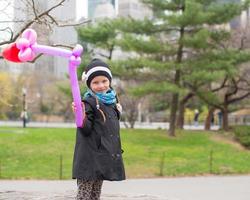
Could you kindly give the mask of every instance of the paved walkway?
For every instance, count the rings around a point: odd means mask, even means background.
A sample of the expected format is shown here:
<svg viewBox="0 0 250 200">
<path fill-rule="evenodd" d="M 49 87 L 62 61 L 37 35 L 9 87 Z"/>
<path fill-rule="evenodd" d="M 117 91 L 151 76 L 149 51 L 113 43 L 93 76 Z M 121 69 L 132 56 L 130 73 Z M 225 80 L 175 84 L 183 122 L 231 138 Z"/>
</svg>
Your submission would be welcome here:
<svg viewBox="0 0 250 200">
<path fill-rule="evenodd" d="M 75 128 L 75 123 L 71 123 L 61 122 L 63 123 L 57 122 L 48 122 L 50 123 L 42 122 L 30 122 L 25 125 L 28 127 L 44 127 L 49 128 L 47 127 L 54 128 Z M 158 128 L 164 129 L 168 129 L 169 127 L 169 123 L 165 122 L 135 122 L 134 128 L 143 129 L 160 129 Z M 22 121 L 0 121 L 0 127 L 6 127 L 4 126 L 11 127 L 19 127 L 21 128 L 23 126 Z M 204 125 L 196 125 L 198 126 L 190 125 L 184 125 L 184 129 L 187 130 L 204 130 Z M 217 130 L 220 128 L 216 125 L 211 127 L 211 130 Z M 121 128 L 125 128 L 124 122 L 120 122 L 120 126 Z"/>
<path fill-rule="evenodd" d="M 193 177 L 175 178 L 153 179 L 131 179 L 120 182 L 104 182 L 103 190 L 101 200 L 250 200 L 250 175 L 248 176 L 225 176 Z M 76 189 L 75 181 L 70 180 L 66 181 L 22 181 L 0 180 L 0 200 L 67 200 L 74 200 Z"/>
</svg>

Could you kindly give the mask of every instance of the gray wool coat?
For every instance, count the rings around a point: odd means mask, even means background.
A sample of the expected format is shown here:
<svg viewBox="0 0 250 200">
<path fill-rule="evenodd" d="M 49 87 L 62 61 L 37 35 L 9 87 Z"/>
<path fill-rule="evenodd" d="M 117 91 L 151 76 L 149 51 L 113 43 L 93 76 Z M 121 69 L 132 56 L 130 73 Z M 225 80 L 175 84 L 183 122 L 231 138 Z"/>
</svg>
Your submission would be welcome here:
<svg viewBox="0 0 250 200">
<path fill-rule="evenodd" d="M 120 131 L 119 122 L 120 114 L 117 109 L 115 104 L 107 105 L 99 102 L 101 110 L 103 111 L 106 117 L 105 123 L 101 114 L 97 109 L 97 105 L 95 97 L 88 97 L 83 101 L 85 106 L 85 111 L 86 117 L 82 128 L 77 128 L 76 135 L 76 140 L 73 163 L 73 178 L 89 180 L 102 180 L 119 181 L 125 179 L 125 173 L 122 155 L 121 143 L 120 138 Z"/>
</svg>

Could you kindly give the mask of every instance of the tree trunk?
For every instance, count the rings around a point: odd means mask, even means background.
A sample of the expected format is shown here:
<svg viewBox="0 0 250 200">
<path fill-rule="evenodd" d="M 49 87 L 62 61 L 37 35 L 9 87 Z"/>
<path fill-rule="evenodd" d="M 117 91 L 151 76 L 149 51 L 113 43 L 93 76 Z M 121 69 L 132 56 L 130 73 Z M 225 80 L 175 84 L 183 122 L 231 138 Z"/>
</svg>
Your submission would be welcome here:
<svg viewBox="0 0 250 200">
<path fill-rule="evenodd" d="M 194 95 L 193 93 L 189 93 L 180 101 L 179 106 L 179 111 L 177 121 L 177 127 L 181 129 L 183 129 L 184 125 L 184 118 L 185 110 L 185 106 L 189 99 L 193 97 Z"/>
<path fill-rule="evenodd" d="M 169 136 L 175 136 L 176 117 L 177 110 L 178 108 L 179 98 L 179 94 L 178 92 L 174 92 L 172 96 L 171 108 L 170 115 L 170 123 L 169 132 Z M 183 46 L 182 42 L 179 43 L 177 54 L 176 64 L 177 63 L 181 63 L 182 59 L 183 51 Z M 176 86 L 180 86 L 180 79 L 181 73 L 180 69 L 177 69 L 175 73 L 174 79 L 174 83 Z M 180 32 L 180 36 L 179 41 L 180 41 L 182 41 L 182 40 L 184 36 L 184 27 L 181 27 Z M 183 10 L 184 12 L 184 8 L 183 6 Z"/>
<path fill-rule="evenodd" d="M 211 126 L 211 123 L 214 111 L 215 111 L 215 107 L 210 107 L 209 110 L 208 114 L 206 118 L 205 125 L 205 130 L 210 130 Z"/>
<path fill-rule="evenodd" d="M 135 122 L 137 118 L 137 112 L 135 108 L 134 111 L 131 112 L 128 118 L 129 124 L 130 124 L 130 128 L 133 129 L 134 128 Z"/>
<path fill-rule="evenodd" d="M 174 93 L 172 97 L 171 107 L 170 116 L 170 122 L 169 133 L 168 131 L 169 135 L 170 136 L 175 136 L 175 131 L 176 115 L 178 107 L 178 101 L 179 95 L 178 93 Z"/>
<path fill-rule="evenodd" d="M 131 121 L 129 122 L 131 130 L 132 129 L 134 129 L 135 123 L 134 119 L 133 121 Z"/>
<path fill-rule="evenodd" d="M 228 106 L 229 105 L 225 104 L 222 111 L 222 123 L 223 121 L 222 126 L 224 131 L 228 131 L 229 130 L 228 117 Z"/>
<path fill-rule="evenodd" d="M 132 122 L 130 124 L 130 128 L 133 129 L 134 129 L 134 124 L 136 123 Z"/>
<path fill-rule="evenodd" d="M 179 109 L 177 121 L 177 127 L 181 129 L 183 129 L 184 123 L 185 106 L 185 102 L 181 101 L 180 101 L 179 105 Z"/>
<path fill-rule="evenodd" d="M 114 45 L 112 45 L 109 50 L 109 54 L 108 59 L 111 60 L 112 58 L 113 51 L 114 49 Z"/>
</svg>

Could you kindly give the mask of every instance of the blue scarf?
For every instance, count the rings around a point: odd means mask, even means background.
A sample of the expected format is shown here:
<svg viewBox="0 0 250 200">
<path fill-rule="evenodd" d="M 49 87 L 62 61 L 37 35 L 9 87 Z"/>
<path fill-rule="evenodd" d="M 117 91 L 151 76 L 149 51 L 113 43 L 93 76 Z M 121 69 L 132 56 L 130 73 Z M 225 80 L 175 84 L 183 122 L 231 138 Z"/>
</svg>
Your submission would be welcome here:
<svg viewBox="0 0 250 200">
<path fill-rule="evenodd" d="M 112 89 L 108 90 L 106 93 L 94 93 L 92 90 L 88 89 L 88 90 L 84 95 L 85 98 L 90 96 L 97 97 L 99 101 L 103 102 L 102 103 L 110 105 L 111 104 L 116 103 L 116 92 Z"/>
</svg>

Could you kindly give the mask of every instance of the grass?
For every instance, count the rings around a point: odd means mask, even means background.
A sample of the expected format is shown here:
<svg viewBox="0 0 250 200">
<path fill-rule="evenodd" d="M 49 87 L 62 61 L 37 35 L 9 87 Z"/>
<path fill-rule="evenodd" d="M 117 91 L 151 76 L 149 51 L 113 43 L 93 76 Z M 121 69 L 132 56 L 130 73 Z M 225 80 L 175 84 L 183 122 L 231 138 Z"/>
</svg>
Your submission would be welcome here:
<svg viewBox="0 0 250 200">
<path fill-rule="evenodd" d="M 210 174 L 246 174 L 250 173 L 250 151 L 241 148 L 223 136 L 218 140 L 218 134 L 213 132 L 185 131 L 179 131 L 176 138 L 169 138 L 164 130 L 137 130 L 121 129 L 121 135 L 124 152 L 123 156 L 126 170 L 127 177 L 130 178 L 165 176 L 188 176 Z M 72 160 L 75 140 L 75 129 L 43 128 L 14 128 L 0 127 L 0 179 L 59 179 L 60 173 L 60 154 L 63 158 L 63 165 L 62 169 L 63 179 L 71 179 Z"/>
</svg>

